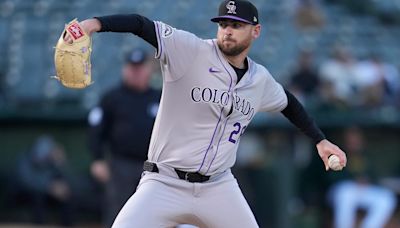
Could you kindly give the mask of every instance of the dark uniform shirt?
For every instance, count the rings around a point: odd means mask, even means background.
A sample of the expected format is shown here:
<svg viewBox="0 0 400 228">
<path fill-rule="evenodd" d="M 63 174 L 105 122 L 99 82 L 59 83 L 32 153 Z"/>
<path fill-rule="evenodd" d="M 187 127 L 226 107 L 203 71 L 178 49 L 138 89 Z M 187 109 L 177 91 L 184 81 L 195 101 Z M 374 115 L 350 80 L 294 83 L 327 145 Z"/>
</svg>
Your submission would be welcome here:
<svg viewBox="0 0 400 228">
<path fill-rule="evenodd" d="M 121 158 L 137 159 L 144 160 L 147 158 L 147 152 L 153 125 L 158 108 L 160 96 L 160 92 L 152 89 L 142 92 L 138 92 L 128 88 L 124 84 L 104 94 L 99 106 L 92 110 L 89 116 L 90 129 L 89 136 L 89 145 L 95 159 L 103 159 L 106 150 L 106 146 L 108 146 L 113 156 L 117 156 Z"/>
</svg>

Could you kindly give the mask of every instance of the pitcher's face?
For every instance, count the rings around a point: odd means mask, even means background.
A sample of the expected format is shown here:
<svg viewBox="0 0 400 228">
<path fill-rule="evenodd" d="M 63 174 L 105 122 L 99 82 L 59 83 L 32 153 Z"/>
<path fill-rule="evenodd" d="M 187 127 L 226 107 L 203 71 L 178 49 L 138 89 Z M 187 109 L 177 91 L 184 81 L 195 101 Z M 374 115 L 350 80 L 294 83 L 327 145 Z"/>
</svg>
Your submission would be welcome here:
<svg viewBox="0 0 400 228">
<path fill-rule="evenodd" d="M 228 19 L 226 20 L 222 20 L 218 22 L 217 42 L 220 49 L 226 56 L 236 56 L 240 54 L 244 51 L 250 48 L 252 41 L 259 36 L 260 29 L 260 25 L 252 25 L 242 22 Z"/>
</svg>

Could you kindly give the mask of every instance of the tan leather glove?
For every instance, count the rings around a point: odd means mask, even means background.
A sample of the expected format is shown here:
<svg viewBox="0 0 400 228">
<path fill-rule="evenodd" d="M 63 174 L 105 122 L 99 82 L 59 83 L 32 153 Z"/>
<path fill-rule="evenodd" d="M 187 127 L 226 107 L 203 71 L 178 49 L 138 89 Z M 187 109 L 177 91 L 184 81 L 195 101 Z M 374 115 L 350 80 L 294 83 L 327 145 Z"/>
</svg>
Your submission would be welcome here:
<svg viewBox="0 0 400 228">
<path fill-rule="evenodd" d="M 91 77 L 91 63 L 90 58 L 92 47 L 91 37 L 85 32 L 76 19 L 74 19 L 65 26 L 65 28 L 60 37 L 55 48 L 55 54 L 54 58 L 55 62 L 55 66 L 57 74 L 54 78 L 58 79 L 65 87 L 78 89 L 87 87 L 92 84 Z M 64 42 L 64 38 L 67 33 L 72 39 L 72 43 Z"/>
</svg>

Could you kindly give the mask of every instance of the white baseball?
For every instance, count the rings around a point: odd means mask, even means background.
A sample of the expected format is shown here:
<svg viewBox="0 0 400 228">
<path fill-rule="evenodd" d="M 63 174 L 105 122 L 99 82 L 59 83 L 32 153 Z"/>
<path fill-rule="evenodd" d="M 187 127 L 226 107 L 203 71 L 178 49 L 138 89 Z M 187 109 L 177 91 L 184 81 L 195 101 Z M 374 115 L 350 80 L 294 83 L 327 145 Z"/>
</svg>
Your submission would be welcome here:
<svg viewBox="0 0 400 228">
<path fill-rule="evenodd" d="M 340 160 L 338 156 L 336 155 L 331 155 L 328 160 L 328 162 L 329 168 L 335 171 L 338 171 L 343 169 L 343 167 L 340 163 Z"/>
</svg>

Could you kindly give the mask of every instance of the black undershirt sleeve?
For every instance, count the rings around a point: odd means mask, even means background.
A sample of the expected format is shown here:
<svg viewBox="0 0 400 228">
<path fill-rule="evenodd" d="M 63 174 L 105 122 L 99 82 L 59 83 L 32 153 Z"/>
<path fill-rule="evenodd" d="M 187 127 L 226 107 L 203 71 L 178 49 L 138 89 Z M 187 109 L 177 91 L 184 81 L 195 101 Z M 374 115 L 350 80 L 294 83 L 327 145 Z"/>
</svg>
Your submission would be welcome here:
<svg viewBox="0 0 400 228">
<path fill-rule="evenodd" d="M 283 110 L 281 112 L 286 118 L 298 128 L 306 135 L 312 139 L 315 144 L 317 144 L 324 139 L 325 139 L 325 135 L 323 133 L 312 118 L 308 115 L 304 108 L 294 95 L 289 92 L 290 91 L 285 90 L 286 96 L 287 94 L 288 102 L 287 107 Z"/>
<path fill-rule="evenodd" d="M 101 30 L 98 32 L 111 32 L 128 33 L 132 33 L 140 37 L 146 41 L 154 47 L 158 49 L 158 44 L 157 39 L 154 22 L 147 18 L 143 16 L 136 14 L 121 14 L 117 15 L 113 15 L 98 17 L 94 17 L 99 20 L 101 24 Z"/>
</svg>

